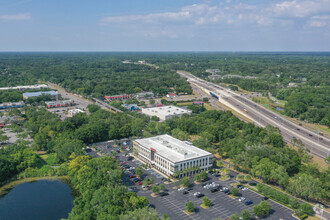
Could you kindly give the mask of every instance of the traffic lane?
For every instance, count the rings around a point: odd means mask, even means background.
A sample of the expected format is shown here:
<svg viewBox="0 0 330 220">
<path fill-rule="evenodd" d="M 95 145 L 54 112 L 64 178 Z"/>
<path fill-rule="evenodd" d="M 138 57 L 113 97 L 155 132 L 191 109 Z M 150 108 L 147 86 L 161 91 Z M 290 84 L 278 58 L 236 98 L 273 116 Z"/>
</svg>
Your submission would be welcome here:
<svg viewBox="0 0 330 220">
<path fill-rule="evenodd" d="M 282 134 L 290 134 L 284 139 L 289 143 L 290 143 L 292 138 L 298 136 L 295 132 L 295 130 L 294 129 L 287 131 L 288 130 L 281 128 L 286 126 L 283 125 L 279 123 L 281 122 L 277 122 L 280 124 L 275 124 L 273 121 L 266 117 L 263 117 L 260 115 L 255 114 L 253 111 L 249 111 L 249 113 L 250 117 L 254 118 L 256 122 L 263 125 L 267 125 L 269 124 L 280 129 Z M 305 140 L 302 140 L 305 146 L 312 150 L 311 151 L 311 152 L 320 157 L 326 157 L 323 155 L 327 155 L 329 152 L 326 150 L 322 148 L 315 146 L 312 144 L 311 144 Z M 239 104 L 237 104 L 235 105 L 239 108 L 243 108 L 245 107 Z M 231 104 L 235 104 L 236 103 L 232 100 L 230 100 Z M 305 138 L 309 139 L 307 138 L 310 138 L 306 136 Z"/>
<path fill-rule="evenodd" d="M 293 124 L 293 122 L 290 122 L 286 119 L 281 118 L 280 116 L 270 111 L 268 111 L 260 106 L 254 103 L 250 100 L 246 100 L 242 98 L 239 96 L 235 96 L 234 98 L 238 99 L 253 108 L 258 109 L 258 111 L 259 111 L 268 116 L 279 120 L 284 125 L 297 131 L 299 131 L 300 134 L 304 134 L 307 137 L 314 140 L 315 141 L 319 141 L 327 146 L 329 146 L 330 144 L 326 139 L 321 137 L 324 140 L 319 140 L 319 139 L 321 135 L 314 135 L 312 134 L 316 131 L 305 130 L 305 128 L 298 125 Z M 312 136 L 309 135 L 311 134 Z"/>
</svg>

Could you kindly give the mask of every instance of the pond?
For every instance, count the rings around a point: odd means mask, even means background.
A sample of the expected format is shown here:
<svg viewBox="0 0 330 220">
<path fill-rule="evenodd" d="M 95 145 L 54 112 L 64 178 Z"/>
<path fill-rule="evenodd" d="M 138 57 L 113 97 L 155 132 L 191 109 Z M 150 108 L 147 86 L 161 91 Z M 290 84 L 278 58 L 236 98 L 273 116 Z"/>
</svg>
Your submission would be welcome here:
<svg viewBox="0 0 330 220">
<path fill-rule="evenodd" d="M 69 213 L 73 207 L 73 203 L 74 197 L 72 196 L 70 187 L 64 182 L 57 180 L 40 180 L 33 182 L 28 182 L 18 185 L 14 188 L 6 195 L 0 199 L 0 219 L 12 220 L 20 220 L 22 219 L 27 220 L 31 219 L 36 220 L 42 219 L 53 220 L 57 220 L 63 218 L 67 218 Z"/>
</svg>

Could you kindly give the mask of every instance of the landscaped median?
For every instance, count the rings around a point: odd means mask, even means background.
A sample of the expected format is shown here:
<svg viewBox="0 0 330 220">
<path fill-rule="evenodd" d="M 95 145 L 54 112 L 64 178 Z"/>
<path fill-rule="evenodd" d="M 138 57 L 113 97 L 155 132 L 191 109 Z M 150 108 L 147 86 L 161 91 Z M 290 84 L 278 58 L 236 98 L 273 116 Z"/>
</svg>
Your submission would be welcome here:
<svg viewBox="0 0 330 220">
<path fill-rule="evenodd" d="M 313 206 L 307 203 L 301 203 L 298 199 L 273 188 L 265 185 L 261 183 L 258 183 L 256 188 L 254 187 L 246 186 L 248 187 L 252 190 L 258 192 L 258 193 L 270 198 L 275 201 L 287 207 L 292 209 L 296 212 L 296 216 L 300 219 L 305 219 L 309 216 L 310 216 L 314 215 Z"/>
</svg>

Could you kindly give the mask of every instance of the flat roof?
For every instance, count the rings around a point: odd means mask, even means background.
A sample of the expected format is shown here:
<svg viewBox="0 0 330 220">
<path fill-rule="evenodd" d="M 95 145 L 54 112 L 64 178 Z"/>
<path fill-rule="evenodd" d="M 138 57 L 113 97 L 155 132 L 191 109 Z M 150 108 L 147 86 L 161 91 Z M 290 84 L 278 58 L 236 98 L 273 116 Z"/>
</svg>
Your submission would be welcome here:
<svg viewBox="0 0 330 220">
<path fill-rule="evenodd" d="M 44 84 L 41 84 L 37 85 L 28 85 L 20 86 L 8 87 L 4 87 L 0 88 L 0 90 L 4 90 L 19 89 L 35 89 L 44 88 L 48 88 L 48 85 Z"/>
<path fill-rule="evenodd" d="M 156 153 L 165 158 L 175 163 L 188 160 L 197 158 L 205 156 L 212 156 L 212 154 L 206 151 L 196 147 L 192 145 L 187 142 L 179 140 L 169 135 L 161 135 L 157 136 L 143 139 L 139 139 L 135 140 L 139 144 L 149 149 L 153 148 L 156 152 Z"/>
<path fill-rule="evenodd" d="M 46 96 L 46 94 L 53 95 L 58 95 L 59 93 L 55 91 L 42 91 L 38 92 L 33 92 L 23 93 L 23 95 L 27 97 L 31 97 L 40 96 L 45 94 Z"/>
<path fill-rule="evenodd" d="M 171 115 L 177 115 L 193 113 L 191 112 L 193 111 L 182 108 L 170 105 L 171 106 L 163 106 L 148 108 L 146 108 L 144 109 L 150 112 L 154 113 L 158 115 L 162 115 L 166 116 Z"/>
</svg>

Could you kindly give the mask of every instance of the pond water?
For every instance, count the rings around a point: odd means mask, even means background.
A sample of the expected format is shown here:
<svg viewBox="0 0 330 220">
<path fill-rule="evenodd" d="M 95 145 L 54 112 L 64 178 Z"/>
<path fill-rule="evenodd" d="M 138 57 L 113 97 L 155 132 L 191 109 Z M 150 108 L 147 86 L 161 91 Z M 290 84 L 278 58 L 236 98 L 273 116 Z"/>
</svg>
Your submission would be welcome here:
<svg viewBox="0 0 330 220">
<path fill-rule="evenodd" d="M 0 219 L 11 220 L 45 220 L 43 219 L 52 220 L 57 220 L 63 218 L 67 218 L 69 213 L 73 207 L 73 202 L 74 198 L 71 193 L 71 190 L 67 184 L 58 180 L 39 180 L 35 182 L 29 182 L 18 185 L 14 188 L 6 195 L 0 199 Z"/>
</svg>

